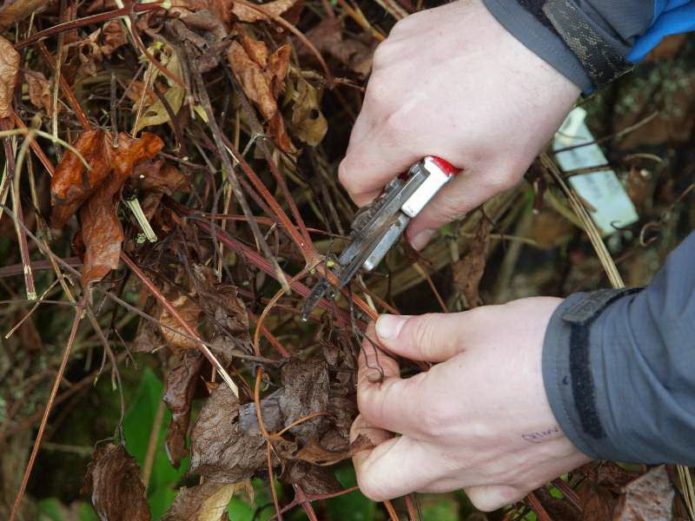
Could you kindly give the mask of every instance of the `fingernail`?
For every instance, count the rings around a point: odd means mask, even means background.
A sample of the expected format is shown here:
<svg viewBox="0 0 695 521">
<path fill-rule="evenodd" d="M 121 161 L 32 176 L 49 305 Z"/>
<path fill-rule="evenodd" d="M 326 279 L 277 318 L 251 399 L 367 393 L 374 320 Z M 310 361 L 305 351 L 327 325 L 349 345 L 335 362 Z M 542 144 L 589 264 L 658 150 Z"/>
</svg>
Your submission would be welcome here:
<svg viewBox="0 0 695 521">
<path fill-rule="evenodd" d="M 402 316 L 384 314 L 379 317 L 376 323 L 376 330 L 377 334 L 380 338 L 385 340 L 397 337 L 407 318 Z"/>
<path fill-rule="evenodd" d="M 410 243 L 413 248 L 418 251 L 423 249 L 434 235 L 437 231 L 433 229 L 426 229 L 419 232 L 414 236 L 410 239 Z"/>
</svg>

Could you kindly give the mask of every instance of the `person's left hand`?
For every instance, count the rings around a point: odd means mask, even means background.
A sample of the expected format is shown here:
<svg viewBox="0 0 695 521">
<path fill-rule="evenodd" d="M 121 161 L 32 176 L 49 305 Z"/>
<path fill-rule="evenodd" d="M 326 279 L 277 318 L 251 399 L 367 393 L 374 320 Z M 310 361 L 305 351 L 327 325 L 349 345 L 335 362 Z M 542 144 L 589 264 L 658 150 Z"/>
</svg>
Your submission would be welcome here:
<svg viewBox="0 0 695 521">
<path fill-rule="evenodd" d="M 363 493 L 373 500 L 381 501 L 413 492 L 444 492 L 463 488 L 475 506 L 482 510 L 492 510 L 516 501 L 546 482 L 590 460 L 565 437 L 555 420 L 544 389 L 541 366 L 543 340 L 549 319 L 561 300 L 553 298 L 528 298 L 497 306 L 488 306 L 461 313 L 414 316 L 383 315 L 367 332 L 368 337 L 381 345 L 386 353 L 365 339 L 359 359 L 358 382 L 358 405 L 360 413 L 353 425 L 351 436 L 354 441 L 362 433 L 377 447 L 356 453 L 353 458 L 359 485 Z M 385 353 L 402 356 L 409 359 L 436 362 L 429 370 L 407 379 L 400 378 L 397 362 Z"/>
</svg>

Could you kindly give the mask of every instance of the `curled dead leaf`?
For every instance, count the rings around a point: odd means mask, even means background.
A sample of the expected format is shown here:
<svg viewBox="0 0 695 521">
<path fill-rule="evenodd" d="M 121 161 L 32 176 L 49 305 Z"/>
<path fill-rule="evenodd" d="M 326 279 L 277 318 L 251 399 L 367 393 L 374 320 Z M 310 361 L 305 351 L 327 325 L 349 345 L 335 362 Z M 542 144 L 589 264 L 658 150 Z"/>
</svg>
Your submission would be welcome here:
<svg viewBox="0 0 695 521">
<path fill-rule="evenodd" d="M 241 430 L 238 422 L 239 410 L 239 401 L 228 388 L 222 385 L 217 388 L 203 406 L 192 432 L 191 439 L 191 472 L 197 473 L 212 481 L 223 483 L 234 483 L 250 477 L 266 464 L 266 441 L 260 434 L 247 434 Z"/>
<path fill-rule="evenodd" d="M 91 495 L 91 502 L 97 514 L 102 521 L 149 521 L 150 517 L 144 485 L 140 478 L 140 472 L 137 464 L 121 445 L 107 444 L 96 448 L 86 474 L 82 492 Z"/>
<path fill-rule="evenodd" d="M 613 515 L 613 521 L 668 521 L 672 519 L 672 508 L 675 492 L 665 466 L 661 465 L 650 470 L 646 473 L 628 484 L 623 489 L 623 494 Z"/>
<path fill-rule="evenodd" d="M 68 150 L 58 165 L 51 181 L 51 196 L 53 209 L 52 218 L 52 224 L 54 228 L 61 228 L 80 206 L 94 191 L 104 181 L 110 170 L 104 147 L 105 133 L 99 129 L 84 131 L 73 145 L 90 167 L 89 171 L 74 151 Z"/>
<path fill-rule="evenodd" d="M 293 103 L 292 107 L 291 124 L 292 134 L 303 142 L 311 146 L 316 146 L 323 140 L 328 128 L 327 122 L 320 109 L 320 98 L 318 90 L 306 80 L 298 76 L 296 87 L 294 91 L 290 94 Z"/>
<path fill-rule="evenodd" d="M 166 405 L 173 414 L 167 430 L 165 445 L 168 457 L 173 466 L 177 468 L 184 457 L 188 455 L 185 442 L 188 431 L 192 403 L 199 376 L 204 360 L 200 352 L 196 351 L 187 351 L 178 359 L 178 363 L 166 374 L 165 391 L 163 399 Z"/>
<path fill-rule="evenodd" d="M 240 22 L 252 23 L 260 21 L 266 21 L 281 15 L 290 9 L 298 0 L 276 0 L 262 4 L 250 4 L 242 0 L 233 1 L 232 8 L 232 12 Z"/>
<path fill-rule="evenodd" d="M 234 484 L 226 484 L 209 482 L 193 487 L 180 489 L 170 509 L 163 517 L 161 521 L 222 521 L 227 519 L 226 510 L 228 503 L 235 494 L 244 493 L 248 496 L 253 494 L 249 480 Z"/>
<path fill-rule="evenodd" d="M 17 80 L 20 61 L 19 53 L 15 50 L 13 45 L 7 40 L 0 36 L 0 118 L 6 118 L 11 116 L 12 112 L 12 100 Z"/>
<path fill-rule="evenodd" d="M 165 308 L 162 308 L 159 317 L 160 329 L 163 337 L 171 349 L 176 350 L 192 350 L 197 349 L 198 345 L 197 341 L 189 337 L 177 319 L 170 314 Z M 172 304 L 181 317 L 193 330 L 197 330 L 201 310 L 197 303 L 183 294 L 171 302 Z"/>
<path fill-rule="evenodd" d="M 289 45 L 282 46 L 271 54 L 264 42 L 252 38 L 241 31 L 239 41 L 233 41 L 229 48 L 227 56 L 230 67 L 245 94 L 257 108 L 268 125 L 270 134 L 277 146 L 282 150 L 289 153 L 294 153 L 295 149 L 286 133 L 284 123 L 280 114 L 277 99 L 285 86 L 285 80 L 289 67 L 290 49 Z"/>
<path fill-rule="evenodd" d="M 366 78 L 371 69 L 375 43 L 375 39 L 367 35 L 353 37 L 343 28 L 343 21 L 339 18 L 332 18 L 326 17 L 305 34 L 321 53 L 331 57 L 362 78 Z M 312 58 L 307 50 L 302 49 L 301 53 L 302 57 Z"/>
<path fill-rule="evenodd" d="M 478 229 L 474 238 L 470 243 L 470 249 L 466 255 L 452 266 L 455 287 L 464 297 L 469 308 L 477 307 L 480 303 L 479 289 L 479 285 L 483 275 L 487 259 L 487 254 L 489 245 L 491 225 L 488 219 L 482 218 L 480 222 Z"/>
<path fill-rule="evenodd" d="M 29 70 L 24 71 L 24 76 L 28 89 L 29 100 L 37 109 L 44 109 L 49 117 L 52 115 L 53 106 L 50 85 L 43 73 Z"/>
</svg>

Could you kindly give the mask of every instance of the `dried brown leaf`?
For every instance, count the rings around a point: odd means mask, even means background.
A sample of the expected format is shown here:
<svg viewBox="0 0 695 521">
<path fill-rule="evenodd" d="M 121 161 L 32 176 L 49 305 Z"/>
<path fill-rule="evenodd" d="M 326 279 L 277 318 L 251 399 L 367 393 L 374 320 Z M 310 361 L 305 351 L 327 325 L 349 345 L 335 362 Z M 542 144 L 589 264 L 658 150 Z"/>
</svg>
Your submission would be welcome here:
<svg viewBox="0 0 695 521">
<path fill-rule="evenodd" d="M 108 444 L 97 447 L 94 452 L 92 460 L 89 464 L 82 489 L 83 493 L 90 494 L 93 506 L 100 519 L 104 521 L 150 521 L 150 516 L 144 486 L 140 478 L 140 472 L 137 464 L 121 445 Z"/>
<path fill-rule="evenodd" d="M 8 40 L 0 36 L 0 118 L 6 118 L 11 116 L 12 112 L 12 100 L 17 80 L 20 62 L 20 58 L 19 54 Z"/>
<path fill-rule="evenodd" d="M 153 191 L 163 193 L 170 196 L 177 192 L 188 191 L 190 184 L 189 178 L 173 165 L 162 160 L 156 160 L 156 161 L 139 164 L 135 169 L 135 175 L 138 180 L 138 186 L 143 191 Z"/>
<path fill-rule="evenodd" d="M 141 138 L 133 139 L 123 132 L 119 135 L 118 146 L 114 147 L 110 136 L 99 130 L 91 130 L 83 133 L 78 140 L 76 147 L 91 167 L 89 171 L 74 153 L 68 151 L 52 179 L 53 225 L 57 227 L 63 225 L 80 205 L 81 236 L 85 247 L 85 253 L 82 271 L 82 284 L 86 286 L 100 280 L 118 265 L 124 234 L 117 216 L 117 197 L 123 185 L 133 172 L 133 168 L 138 162 L 150 159 L 160 151 L 163 145 L 161 139 L 153 134 L 144 133 Z"/>
<path fill-rule="evenodd" d="M 248 493 L 250 485 L 248 481 L 235 484 L 226 484 L 209 482 L 193 487 L 180 489 L 169 511 L 163 516 L 162 521 L 222 521 L 227 520 L 226 508 L 229 502 L 234 495 L 240 492 Z"/>
<path fill-rule="evenodd" d="M 281 476 L 281 480 L 287 483 L 300 485 L 305 494 L 314 495 L 329 494 L 338 492 L 343 489 L 332 471 L 328 469 L 311 465 L 302 461 L 294 461 L 287 464 Z"/>
<path fill-rule="evenodd" d="M 191 435 L 191 472 L 199 474 L 212 482 L 233 483 L 252 476 L 256 471 L 266 466 L 266 441 L 260 434 L 248 434 L 243 432 L 239 425 L 239 401 L 227 387 L 221 384 L 212 394 L 202 408 Z"/>
<path fill-rule="evenodd" d="M 617 499 L 608 487 L 599 484 L 590 480 L 586 480 L 579 485 L 576 490 L 578 495 L 582 513 L 581 516 L 582 521 L 587 521 L 606 520 L 611 519 L 612 514 L 617 503 Z"/>
<path fill-rule="evenodd" d="M 665 467 L 661 465 L 650 470 L 624 487 L 622 496 L 613 517 L 614 521 L 668 521 L 672 519 L 672 508 L 675 492 Z"/>
<path fill-rule="evenodd" d="M 52 217 L 52 224 L 54 228 L 61 228 L 80 206 L 106 178 L 110 170 L 104 147 L 104 132 L 99 129 L 84 131 L 73 146 L 90 166 L 89 171 L 76 154 L 68 150 L 58 165 L 51 181 L 51 194 L 53 210 Z"/>
<path fill-rule="evenodd" d="M 4 2 L 2 8 L 0 8 L 0 32 L 2 32 L 14 24 L 34 14 L 37 14 L 45 9 L 53 3 L 51 0 L 17 0 L 13 2 Z"/>
<path fill-rule="evenodd" d="M 293 100 L 291 122 L 293 135 L 294 135 L 303 142 L 311 146 L 316 146 L 323 140 L 328 128 L 327 122 L 320 109 L 320 98 L 318 90 L 307 81 L 300 77 L 297 83 L 296 88 L 291 95 Z"/>
<path fill-rule="evenodd" d="M 488 219 L 482 218 L 480 222 L 478 229 L 475 236 L 470 242 L 470 249 L 466 255 L 452 266 L 455 288 L 465 297 L 468 307 L 472 308 L 476 307 L 480 304 L 479 285 L 483 275 L 486 263 L 491 225 Z"/>
<path fill-rule="evenodd" d="M 81 234 L 85 247 L 85 251 L 81 273 L 82 284 L 85 288 L 91 283 L 98 282 L 112 270 L 118 267 L 122 243 L 124 239 L 123 229 L 117 216 L 116 204 L 114 198 L 120 189 L 122 184 L 116 176 L 112 175 L 107 182 L 100 186 L 80 209 Z"/>
<path fill-rule="evenodd" d="M 367 76 L 371 70 L 374 47 L 374 39 L 367 36 L 363 39 L 347 36 L 341 19 L 327 17 L 307 32 L 306 36 L 320 52 L 333 58 L 358 75 L 363 78 Z M 303 50 L 303 54 L 309 57 L 308 51 Z"/>
<path fill-rule="evenodd" d="M 263 65 L 259 64 L 258 61 L 265 62 L 263 53 L 256 52 L 253 60 L 243 45 L 235 41 L 230 45 L 228 52 L 228 59 L 230 66 L 246 95 L 256 106 L 264 118 L 268 120 L 274 116 L 278 109 L 276 99 L 273 97 L 269 79 L 263 69 Z"/>
<path fill-rule="evenodd" d="M 283 366 L 281 377 L 285 389 L 280 399 L 280 405 L 285 421 L 285 427 L 302 420 L 289 431 L 304 444 L 323 433 L 328 423 L 326 415 L 329 401 L 329 377 L 327 365 L 324 361 L 316 358 L 305 360 L 293 359 Z M 305 420 L 307 416 L 319 413 L 324 415 Z"/>
<path fill-rule="evenodd" d="M 239 41 L 233 41 L 229 48 L 227 56 L 230 67 L 245 94 L 257 108 L 268 125 L 268 132 L 273 140 L 280 149 L 288 153 L 292 153 L 296 151 L 286 131 L 282 116 L 279 110 L 277 98 L 285 88 L 285 80 L 289 69 L 290 49 L 289 45 L 283 45 L 271 54 L 264 42 L 252 38 L 241 30 Z"/>
<path fill-rule="evenodd" d="M 167 429 L 165 444 L 168 457 L 173 466 L 177 468 L 183 458 L 188 455 L 185 442 L 190 420 L 191 407 L 201 368 L 203 367 L 204 359 L 200 351 L 187 351 L 178 359 L 178 363 L 167 373 L 165 385 L 165 392 L 163 400 L 173 415 Z"/>
<path fill-rule="evenodd" d="M 66 152 L 51 180 L 51 194 L 53 210 L 52 217 L 53 228 L 61 228 L 67 221 L 106 179 L 113 169 L 116 178 L 109 192 L 116 193 L 132 173 L 134 166 L 138 163 L 152 158 L 162 149 L 163 143 L 159 137 L 150 133 L 143 133 L 140 138 L 134 139 L 123 133 L 119 135 L 117 148 L 113 146 L 112 137 L 99 129 L 85 131 L 81 134 L 74 146 L 90 167 L 88 170 L 77 155 L 71 151 Z"/>
<path fill-rule="evenodd" d="M 119 48 L 127 43 L 127 40 L 123 24 L 118 18 L 107 22 L 100 31 L 101 42 L 99 49 L 104 56 L 109 57 Z"/>
<path fill-rule="evenodd" d="M 29 100 L 37 109 L 44 109 L 49 116 L 51 116 L 53 107 L 51 90 L 49 82 L 41 72 L 26 70 L 24 74 L 28 89 Z"/>
<path fill-rule="evenodd" d="M 170 348 L 174 350 L 194 350 L 198 348 L 198 342 L 189 336 L 175 317 L 170 314 L 168 310 L 162 308 L 159 316 L 159 320 L 161 333 Z M 194 331 L 197 330 L 201 310 L 197 303 L 184 294 L 174 299 L 171 303 L 181 317 Z"/>
<path fill-rule="evenodd" d="M 232 13 L 236 16 L 239 21 L 243 22 L 252 23 L 260 21 L 266 21 L 281 15 L 287 11 L 295 4 L 297 0 L 275 0 L 270 2 L 262 4 L 253 4 L 253 7 L 249 7 L 246 2 L 234 1 L 232 7 Z"/>
</svg>

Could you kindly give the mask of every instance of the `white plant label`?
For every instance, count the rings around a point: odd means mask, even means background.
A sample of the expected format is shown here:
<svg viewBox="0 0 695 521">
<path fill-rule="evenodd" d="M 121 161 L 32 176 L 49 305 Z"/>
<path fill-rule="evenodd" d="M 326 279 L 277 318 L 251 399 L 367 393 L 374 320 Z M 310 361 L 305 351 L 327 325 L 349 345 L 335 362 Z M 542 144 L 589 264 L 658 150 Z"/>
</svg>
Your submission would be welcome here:
<svg viewBox="0 0 695 521">
<path fill-rule="evenodd" d="M 569 179 L 570 185 L 589 206 L 587 210 L 603 236 L 606 236 L 637 221 L 638 215 L 633 204 L 613 170 L 608 167 L 604 170 L 582 174 L 572 175 Z M 605 165 L 609 162 L 600 147 L 594 143 L 595 139 L 585 124 L 586 112 L 583 108 L 578 107 L 571 111 L 554 137 L 553 146 L 555 157 L 561 169 L 566 172 Z"/>
</svg>

